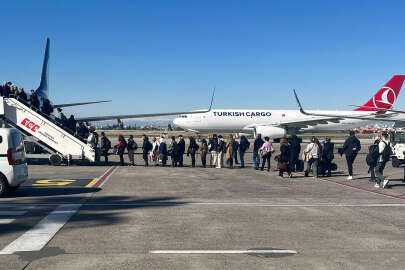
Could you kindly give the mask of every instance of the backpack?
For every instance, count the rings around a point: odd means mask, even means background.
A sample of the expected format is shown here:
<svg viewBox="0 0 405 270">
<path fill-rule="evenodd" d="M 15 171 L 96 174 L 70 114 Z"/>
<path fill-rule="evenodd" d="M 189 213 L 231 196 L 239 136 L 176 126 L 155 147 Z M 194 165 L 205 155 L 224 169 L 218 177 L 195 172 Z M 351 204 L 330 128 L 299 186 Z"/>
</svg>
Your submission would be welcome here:
<svg viewBox="0 0 405 270">
<path fill-rule="evenodd" d="M 381 152 L 382 161 L 385 162 L 389 161 L 389 160 L 393 154 L 392 149 L 390 145 L 390 143 L 388 143 L 388 144 L 384 142 L 385 143 L 385 147 L 382 153 Z"/>
<path fill-rule="evenodd" d="M 366 157 L 366 162 L 368 166 L 376 166 L 376 165 L 378 161 L 379 153 L 379 149 L 378 145 L 374 145 L 370 146 L 369 152 Z"/>
<path fill-rule="evenodd" d="M 108 151 L 111 147 L 111 143 L 109 139 L 107 138 L 103 139 L 105 140 L 105 145 L 104 146 L 106 151 Z"/>
</svg>

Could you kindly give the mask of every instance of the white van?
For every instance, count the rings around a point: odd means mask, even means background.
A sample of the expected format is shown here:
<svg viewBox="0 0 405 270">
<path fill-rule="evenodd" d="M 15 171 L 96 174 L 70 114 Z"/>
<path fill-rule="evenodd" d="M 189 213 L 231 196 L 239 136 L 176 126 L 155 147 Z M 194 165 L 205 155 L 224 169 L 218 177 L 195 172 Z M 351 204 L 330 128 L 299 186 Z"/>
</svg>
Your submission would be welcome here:
<svg viewBox="0 0 405 270">
<path fill-rule="evenodd" d="M 23 142 L 23 138 L 21 134 L 17 129 L 11 128 L 0 128 L 0 197 L 8 193 L 8 192 L 16 190 L 23 182 L 27 180 L 28 174 L 28 169 L 25 157 L 25 151 Z"/>
</svg>

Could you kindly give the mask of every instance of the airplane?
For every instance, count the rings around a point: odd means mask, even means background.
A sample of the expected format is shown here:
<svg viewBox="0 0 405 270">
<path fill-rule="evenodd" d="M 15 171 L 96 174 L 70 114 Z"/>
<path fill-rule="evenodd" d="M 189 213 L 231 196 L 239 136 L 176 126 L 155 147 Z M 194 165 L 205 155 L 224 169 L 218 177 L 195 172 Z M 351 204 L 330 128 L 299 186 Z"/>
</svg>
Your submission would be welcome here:
<svg viewBox="0 0 405 270">
<path fill-rule="evenodd" d="M 405 79 L 405 75 L 394 75 L 370 100 L 363 105 L 363 108 L 357 108 L 352 111 L 304 111 L 294 90 L 295 96 L 301 110 L 260 110 L 252 109 L 248 110 L 220 109 L 214 109 L 203 113 L 190 115 L 184 114 L 173 120 L 173 124 L 184 129 L 198 133 L 236 133 L 256 136 L 258 134 L 272 138 L 280 138 L 290 134 L 326 132 L 340 132 L 348 130 L 381 121 L 390 122 L 405 121 L 405 117 L 398 117 L 398 114 L 384 111 L 392 108 L 398 96 Z"/>
<path fill-rule="evenodd" d="M 156 113 L 138 114 L 116 115 L 85 117 L 81 117 L 75 118 L 77 122 L 82 122 L 89 123 L 94 121 L 113 120 L 117 120 L 119 124 L 122 124 L 121 120 L 124 119 L 142 118 L 162 116 L 166 116 L 187 114 L 191 115 L 197 113 L 208 112 L 211 108 L 207 110 L 196 111 L 188 112 L 174 112 Z M 47 38 L 43 63 L 41 76 L 40 83 L 39 87 L 35 91 L 35 92 L 40 100 L 43 98 L 45 99 L 49 99 L 48 79 L 49 73 L 50 44 L 50 40 L 51 39 Z M 85 105 L 101 103 L 106 102 L 110 102 L 110 100 L 103 100 L 101 101 L 97 101 L 83 102 L 63 104 L 58 104 L 52 105 L 55 109 L 58 108 Z"/>
</svg>

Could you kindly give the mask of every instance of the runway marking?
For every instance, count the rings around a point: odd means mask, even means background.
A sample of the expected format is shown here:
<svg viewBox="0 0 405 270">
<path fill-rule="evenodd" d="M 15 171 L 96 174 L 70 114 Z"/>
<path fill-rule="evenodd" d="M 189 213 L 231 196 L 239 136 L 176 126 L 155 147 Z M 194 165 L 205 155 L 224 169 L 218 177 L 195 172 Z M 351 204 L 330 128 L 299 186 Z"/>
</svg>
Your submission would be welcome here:
<svg viewBox="0 0 405 270">
<path fill-rule="evenodd" d="M 103 186 L 109 180 L 111 176 L 119 167 L 117 166 L 112 166 L 98 179 L 99 180 L 95 182 L 92 187 L 95 188 L 99 187 L 99 188 Z"/>
<path fill-rule="evenodd" d="M 66 179 L 45 179 L 43 180 L 37 180 L 32 186 L 40 187 L 59 186 L 64 186 L 72 184 L 74 182 L 76 182 L 76 180 Z"/>
<path fill-rule="evenodd" d="M 8 224 L 12 223 L 15 219 L 0 219 L 0 224 Z"/>
<path fill-rule="evenodd" d="M 297 254 L 297 251 L 293 250 L 153 250 L 148 253 L 155 254 Z"/>
<path fill-rule="evenodd" d="M 19 216 L 23 215 L 28 211 L 0 211 L 0 215 L 11 216 Z"/>
<path fill-rule="evenodd" d="M 24 209 L 30 209 L 35 208 L 35 205 L 28 204 L 24 204 L 18 203 L 16 204 L 2 204 L 1 203 L 0 208 L 7 208 Z"/>
<path fill-rule="evenodd" d="M 98 180 L 98 178 L 95 178 L 84 187 L 89 188 L 93 187 L 93 186 Z"/>
<path fill-rule="evenodd" d="M 324 178 L 318 178 L 319 180 L 335 184 L 358 190 L 370 193 L 387 197 L 401 200 L 405 200 L 405 198 L 402 198 L 403 195 L 392 195 L 380 192 L 376 190 L 370 190 L 365 188 L 359 187 L 333 180 Z"/>
<path fill-rule="evenodd" d="M 12 242 L 2 250 L 1 249 L 0 254 L 14 254 L 15 252 L 26 251 L 38 251 L 42 249 L 79 209 L 81 205 L 77 204 L 71 205 L 68 204 L 59 206 L 52 212 L 47 216 L 40 221 L 36 226 L 26 232 L 18 238 Z"/>
<path fill-rule="evenodd" d="M 273 207 L 277 208 L 300 207 L 405 207 L 405 203 L 400 204 L 386 203 L 367 203 L 363 204 L 327 203 L 301 204 L 286 204 L 264 203 L 239 203 L 208 202 L 167 202 L 145 203 L 92 203 L 74 204 L 68 202 L 64 203 L 48 203 L 30 204 L 29 207 L 48 206 L 77 205 L 92 207 L 108 206 L 113 207 L 122 207 L 163 206 L 224 206 L 253 207 Z M 16 205 L 5 206 L 8 207 L 13 207 Z"/>
</svg>

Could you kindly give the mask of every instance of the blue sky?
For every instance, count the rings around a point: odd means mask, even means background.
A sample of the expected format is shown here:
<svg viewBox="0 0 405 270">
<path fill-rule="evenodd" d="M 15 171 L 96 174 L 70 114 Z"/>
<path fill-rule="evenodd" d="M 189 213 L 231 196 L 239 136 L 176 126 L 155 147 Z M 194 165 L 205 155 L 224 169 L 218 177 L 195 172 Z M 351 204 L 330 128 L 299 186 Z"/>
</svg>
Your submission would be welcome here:
<svg viewBox="0 0 405 270">
<path fill-rule="evenodd" d="M 87 106 L 68 111 L 80 116 L 162 112 L 207 108 L 214 84 L 217 90 L 214 108 L 255 108 L 259 109 L 296 108 L 291 89 L 296 88 L 305 106 L 314 109 L 348 109 L 347 104 L 364 104 L 393 74 L 405 74 L 404 28 L 405 24 L 405 1 L 395 1 L 190 1 L 33 1 L 2 1 L 0 56 L 0 80 L 9 80 L 27 89 L 38 86 L 46 36 L 51 38 L 50 88 L 52 101 L 59 103 L 104 99 L 113 99 L 111 104 Z M 396 108 L 405 108 L 405 93 L 401 93 Z"/>
</svg>

